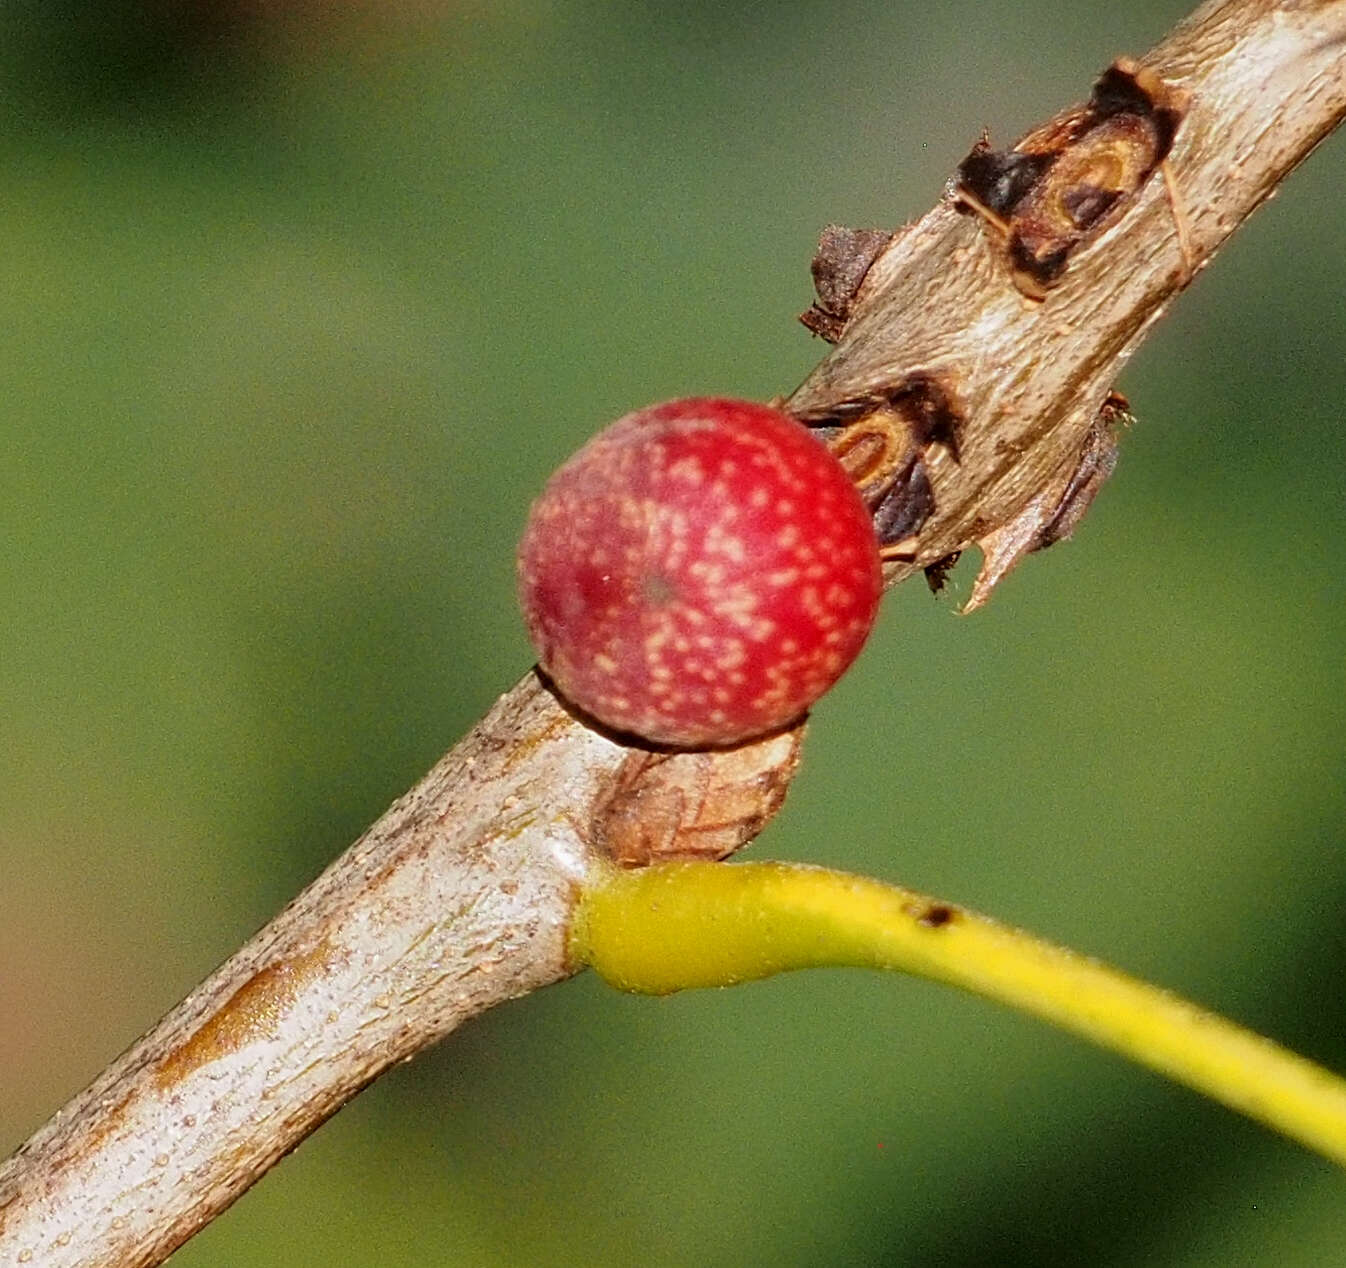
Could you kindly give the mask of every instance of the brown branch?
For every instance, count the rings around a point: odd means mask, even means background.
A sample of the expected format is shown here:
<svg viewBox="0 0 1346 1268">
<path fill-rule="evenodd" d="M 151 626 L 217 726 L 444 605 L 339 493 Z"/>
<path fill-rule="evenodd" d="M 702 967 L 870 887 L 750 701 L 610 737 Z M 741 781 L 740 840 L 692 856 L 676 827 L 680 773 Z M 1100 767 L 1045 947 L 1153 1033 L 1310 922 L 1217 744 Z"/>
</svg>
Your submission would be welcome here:
<svg viewBox="0 0 1346 1268">
<path fill-rule="evenodd" d="M 577 882 L 600 850 L 634 861 L 683 849 L 721 857 L 746 842 L 779 804 L 796 760 L 799 730 L 727 753 L 659 755 L 624 746 L 579 724 L 531 674 L 314 884 L 0 1167 L 0 1265 L 158 1264 L 369 1081 L 488 1007 L 566 976 L 565 929 Z M 1219 0 L 1205 5 L 1146 58 L 1103 83 L 1091 103 L 1056 119 L 1006 154 L 980 148 L 962 171 L 962 189 L 897 236 L 836 233 L 819 274 L 821 306 L 809 322 L 838 343 L 787 404 L 802 419 L 830 429 L 884 523 L 892 582 L 977 543 L 985 556 L 974 604 L 1024 555 L 1066 535 L 1110 467 L 1111 381 L 1169 302 L 1226 238 L 1346 113 L 1346 0 Z"/>
<path fill-rule="evenodd" d="M 807 421 L 842 421 L 870 403 L 887 402 L 917 377 L 936 378 L 957 398 L 964 419 L 956 456 L 946 444 L 923 446 L 934 510 L 889 570 L 893 581 L 976 544 L 986 555 L 969 607 L 979 606 L 1061 507 L 1063 493 L 1087 457 L 1114 380 L 1168 304 L 1277 185 L 1341 119 L 1346 103 L 1346 4 L 1230 0 L 1203 6 L 1139 63 L 1187 103 L 1166 163 L 1168 180 L 1151 179 L 1070 259 L 1063 278 L 1039 302 L 1008 283 L 1008 261 L 976 217 L 962 214 L 951 197 L 895 236 L 865 275 L 836 347 L 789 399 L 788 408 Z"/>
</svg>

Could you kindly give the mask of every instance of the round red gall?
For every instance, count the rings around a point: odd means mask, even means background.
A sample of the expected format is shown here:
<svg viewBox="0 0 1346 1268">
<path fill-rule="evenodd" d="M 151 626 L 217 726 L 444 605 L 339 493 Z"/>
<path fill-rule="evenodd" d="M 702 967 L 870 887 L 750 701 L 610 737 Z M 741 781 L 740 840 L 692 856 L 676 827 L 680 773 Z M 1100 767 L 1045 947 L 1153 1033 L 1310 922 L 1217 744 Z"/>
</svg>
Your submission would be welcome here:
<svg viewBox="0 0 1346 1268">
<path fill-rule="evenodd" d="M 775 730 L 798 719 L 848 669 L 873 627 L 882 587 L 878 546 L 869 514 L 845 471 L 823 443 L 798 422 L 764 405 L 722 398 L 691 398 L 653 406 L 625 416 L 598 435 L 557 471 L 533 506 L 518 553 L 519 602 L 542 669 L 577 708 L 611 729 L 662 745 L 699 748 L 731 744 Z"/>
</svg>

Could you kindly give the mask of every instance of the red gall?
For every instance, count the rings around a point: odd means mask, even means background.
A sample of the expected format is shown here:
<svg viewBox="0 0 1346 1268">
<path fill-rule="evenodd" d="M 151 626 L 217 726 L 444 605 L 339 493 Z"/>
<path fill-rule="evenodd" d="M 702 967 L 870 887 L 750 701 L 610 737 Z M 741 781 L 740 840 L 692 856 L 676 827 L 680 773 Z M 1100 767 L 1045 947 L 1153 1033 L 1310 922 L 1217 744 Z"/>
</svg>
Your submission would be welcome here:
<svg viewBox="0 0 1346 1268">
<path fill-rule="evenodd" d="M 798 720 L 853 662 L 872 628 L 881 592 L 880 555 L 870 516 L 849 477 L 825 445 L 794 419 L 761 404 L 722 398 L 693 398 L 656 405 L 625 416 L 594 438 L 557 471 L 533 506 L 517 557 L 520 603 L 541 667 L 570 703 L 608 728 L 659 745 L 700 748 L 733 744 L 777 729 Z"/>
</svg>

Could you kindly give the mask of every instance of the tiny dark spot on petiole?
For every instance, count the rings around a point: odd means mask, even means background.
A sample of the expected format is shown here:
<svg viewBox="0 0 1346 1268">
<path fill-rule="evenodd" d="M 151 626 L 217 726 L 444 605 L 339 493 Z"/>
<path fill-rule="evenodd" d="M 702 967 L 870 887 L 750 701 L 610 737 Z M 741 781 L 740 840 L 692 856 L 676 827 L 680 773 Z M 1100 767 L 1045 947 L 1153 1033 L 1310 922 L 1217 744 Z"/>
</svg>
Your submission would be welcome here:
<svg viewBox="0 0 1346 1268">
<path fill-rule="evenodd" d="M 929 928 L 940 928 L 952 922 L 956 914 L 955 909 L 946 904 L 938 903 L 932 903 L 925 907 L 916 917 L 918 923 Z"/>
</svg>

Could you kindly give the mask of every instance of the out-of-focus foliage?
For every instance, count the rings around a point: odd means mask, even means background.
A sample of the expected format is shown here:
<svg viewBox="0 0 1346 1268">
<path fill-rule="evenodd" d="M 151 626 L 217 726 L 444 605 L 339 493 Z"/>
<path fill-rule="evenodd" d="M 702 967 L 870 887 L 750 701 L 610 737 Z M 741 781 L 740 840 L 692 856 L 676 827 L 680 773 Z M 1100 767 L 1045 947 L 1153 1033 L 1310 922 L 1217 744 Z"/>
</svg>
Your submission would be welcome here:
<svg viewBox="0 0 1346 1268">
<path fill-rule="evenodd" d="M 816 232 L 827 221 L 892 225 L 924 211 L 984 123 L 1004 141 L 1086 90 L 1101 65 L 1151 44 L 1184 10 L 1171 0 L 1125 6 L 583 3 L 289 5 L 12 2 L 1 5 L 0 396 L 0 1152 L 16 1143 L 318 871 L 528 667 L 512 595 L 512 547 L 529 499 L 564 454 L 628 407 L 691 391 L 766 397 L 794 386 L 824 349 L 797 326 Z M 1165 982 L 1338 1067 L 1346 1067 L 1346 568 L 1343 162 L 1341 140 L 1326 145 L 1180 302 L 1120 384 L 1140 415 L 1116 476 L 1074 541 L 1030 562 L 979 616 L 961 621 L 916 584 L 896 592 L 858 669 L 820 708 L 789 810 L 755 849 L 879 874 L 967 902 Z M 489 1015 L 363 1095 L 175 1260 L 186 1266 L 502 1264 L 1322 1264 L 1340 1258 L 1346 1178 L 1293 1146 L 1076 1041 L 930 985 L 830 972 L 661 1002 L 621 998 L 583 978 Z"/>
</svg>

